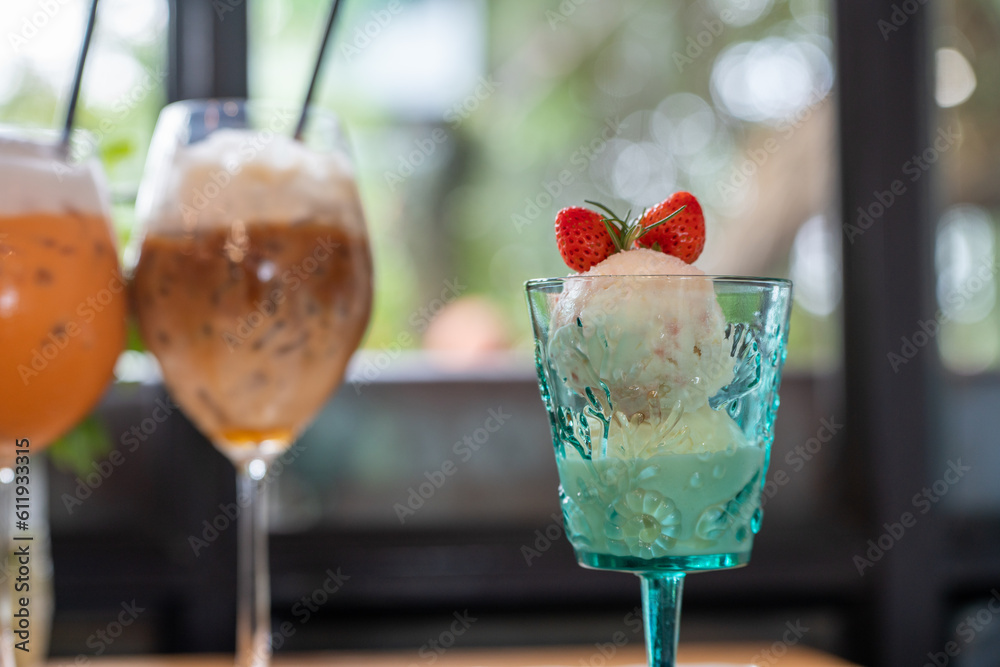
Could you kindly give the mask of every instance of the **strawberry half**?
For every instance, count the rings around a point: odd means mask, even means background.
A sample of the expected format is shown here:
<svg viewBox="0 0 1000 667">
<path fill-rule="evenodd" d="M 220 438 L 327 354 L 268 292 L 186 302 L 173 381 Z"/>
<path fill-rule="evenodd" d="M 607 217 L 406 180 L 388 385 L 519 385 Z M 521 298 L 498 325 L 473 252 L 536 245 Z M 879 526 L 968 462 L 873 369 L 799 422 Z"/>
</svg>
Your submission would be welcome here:
<svg viewBox="0 0 1000 667">
<path fill-rule="evenodd" d="M 564 261 L 570 268 L 581 272 L 585 272 L 608 257 L 616 251 L 616 246 L 605 224 L 603 215 L 584 207 L 570 207 L 559 210 L 555 222 L 556 245 Z"/>
<path fill-rule="evenodd" d="M 705 221 L 701 206 L 692 194 L 682 191 L 674 194 L 645 213 L 639 221 L 644 231 L 636 241 L 640 246 L 662 251 L 675 256 L 689 264 L 693 263 L 701 254 L 705 243 Z M 677 211 L 682 207 L 685 209 L 667 221 L 651 229 L 645 230 Z"/>
</svg>

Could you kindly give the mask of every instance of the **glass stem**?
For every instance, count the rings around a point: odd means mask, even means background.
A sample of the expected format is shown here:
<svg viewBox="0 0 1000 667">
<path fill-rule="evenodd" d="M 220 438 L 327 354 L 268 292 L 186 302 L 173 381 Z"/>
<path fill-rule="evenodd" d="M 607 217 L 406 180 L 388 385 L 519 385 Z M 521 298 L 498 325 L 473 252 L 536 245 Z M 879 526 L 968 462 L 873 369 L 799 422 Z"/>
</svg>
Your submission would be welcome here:
<svg viewBox="0 0 1000 667">
<path fill-rule="evenodd" d="M 0 541 L 3 545 L 3 552 L 0 556 L 0 566 L 2 566 L 2 577 L 0 577 L 0 667 L 14 667 L 15 663 L 11 596 L 14 574 L 11 570 L 13 564 L 11 554 L 13 541 L 14 483 L 14 474 L 10 468 L 2 468 L 0 472 Z"/>
<path fill-rule="evenodd" d="M 237 637 L 236 667 L 267 667 L 270 663 L 271 652 L 270 637 L 270 592 L 269 588 L 266 461 L 255 459 L 237 468 L 237 501 L 242 508 L 238 523 Z"/>
<path fill-rule="evenodd" d="M 641 573 L 643 614 L 648 663 L 649 667 L 675 667 L 680 622 L 681 600 L 684 576 L 684 572 Z"/>
</svg>

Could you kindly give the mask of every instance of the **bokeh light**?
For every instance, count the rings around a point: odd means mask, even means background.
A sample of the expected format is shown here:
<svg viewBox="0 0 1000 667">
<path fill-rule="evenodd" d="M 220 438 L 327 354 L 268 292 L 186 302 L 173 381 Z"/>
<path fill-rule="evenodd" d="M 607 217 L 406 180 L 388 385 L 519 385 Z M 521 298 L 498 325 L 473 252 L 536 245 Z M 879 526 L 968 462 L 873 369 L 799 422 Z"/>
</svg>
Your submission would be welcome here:
<svg viewBox="0 0 1000 667">
<path fill-rule="evenodd" d="M 776 122 L 823 98 L 831 88 L 833 80 L 832 64 L 828 55 L 810 41 L 802 40 L 793 41 L 780 37 L 769 37 L 757 42 L 741 42 L 728 47 L 720 53 L 714 65 L 711 80 L 713 95 L 721 108 L 735 118 L 753 122 Z"/>
<path fill-rule="evenodd" d="M 795 287 L 793 293 L 796 304 L 817 316 L 827 316 L 834 312 L 840 300 L 841 290 L 841 268 L 839 258 L 839 247 L 836 236 L 825 217 L 820 215 L 810 218 L 799 229 L 794 240 L 790 260 L 790 277 Z"/>
<path fill-rule="evenodd" d="M 977 81 L 974 70 L 969 62 L 961 52 L 953 48 L 937 48 L 936 55 L 936 77 L 935 98 L 938 105 L 943 108 L 956 107 L 970 98 L 977 86 Z"/>
<path fill-rule="evenodd" d="M 992 312 L 996 302 L 995 273 L 996 259 L 994 226 L 989 213 L 981 207 L 965 204 L 951 207 L 942 215 L 937 234 L 935 260 L 937 271 L 937 296 L 939 305 L 947 319 L 962 323 L 975 323 L 983 320 Z"/>
<path fill-rule="evenodd" d="M 747 26 L 765 17 L 771 9 L 773 4 L 773 0 L 742 0 L 736 3 L 729 0 L 710 0 L 710 5 L 718 16 L 729 25 L 736 27 Z"/>
</svg>

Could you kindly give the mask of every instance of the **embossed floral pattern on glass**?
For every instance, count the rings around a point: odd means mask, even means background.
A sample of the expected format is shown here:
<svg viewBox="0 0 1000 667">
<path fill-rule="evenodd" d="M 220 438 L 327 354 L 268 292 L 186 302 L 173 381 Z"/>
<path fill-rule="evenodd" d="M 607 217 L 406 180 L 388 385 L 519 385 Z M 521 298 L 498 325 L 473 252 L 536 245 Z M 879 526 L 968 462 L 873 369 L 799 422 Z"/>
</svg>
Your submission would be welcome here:
<svg viewBox="0 0 1000 667">
<path fill-rule="evenodd" d="M 568 536 L 582 565 L 632 571 L 655 569 L 685 571 L 738 566 L 748 562 L 754 535 L 761 526 L 760 490 L 767 465 L 787 336 L 789 283 L 782 281 L 691 276 L 576 277 L 529 282 L 528 294 L 536 338 L 536 362 L 542 393 L 550 418 L 561 484 L 560 495 Z"/>
<path fill-rule="evenodd" d="M 581 566 L 635 572 L 642 580 L 643 619 L 650 667 L 675 667 L 681 595 L 686 572 L 742 566 L 749 561 L 754 534 L 761 528 L 760 490 L 766 472 L 778 402 L 778 388 L 786 349 L 791 285 L 787 281 L 703 276 L 586 276 L 532 281 L 526 285 L 536 344 L 536 365 L 542 397 L 549 415 L 561 485 L 559 491 L 567 534 Z"/>
</svg>

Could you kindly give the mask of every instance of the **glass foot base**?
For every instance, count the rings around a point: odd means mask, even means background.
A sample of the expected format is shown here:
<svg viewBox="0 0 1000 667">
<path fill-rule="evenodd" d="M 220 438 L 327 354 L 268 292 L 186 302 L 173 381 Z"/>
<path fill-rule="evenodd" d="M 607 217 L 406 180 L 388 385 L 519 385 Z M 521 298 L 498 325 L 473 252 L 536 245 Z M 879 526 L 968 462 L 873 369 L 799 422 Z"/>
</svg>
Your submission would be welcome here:
<svg viewBox="0 0 1000 667">
<path fill-rule="evenodd" d="M 633 572 L 691 572 L 709 570 L 730 569 L 744 566 L 750 562 L 750 552 L 682 556 L 668 556 L 656 559 L 645 559 L 584 552 L 577 550 L 577 561 L 584 568 Z"/>
</svg>

